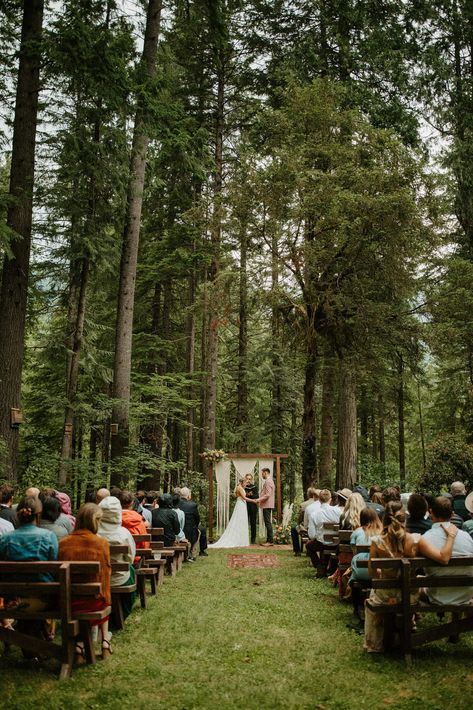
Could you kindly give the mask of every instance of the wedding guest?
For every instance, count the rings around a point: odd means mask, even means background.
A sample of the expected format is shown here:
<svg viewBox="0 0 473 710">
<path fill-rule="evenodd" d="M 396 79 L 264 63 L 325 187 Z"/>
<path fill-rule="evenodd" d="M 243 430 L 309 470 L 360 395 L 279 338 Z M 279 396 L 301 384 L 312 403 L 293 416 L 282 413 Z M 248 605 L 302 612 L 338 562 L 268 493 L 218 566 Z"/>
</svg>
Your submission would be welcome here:
<svg viewBox="0 0 473 710">
<path fill-rule="evenodd" d="M 305 511 L 309 510 L 312 503 L 318 501 L 318 507 L 320 507 L 320 503 L 318 499 L 318 491 L 313 487 L 309 487 L 306 492 L 306 499 L 301 503 L 296 526 L 291 526 L 291 537 L 293 548 L 294 556 L 300 556 L 301 552 L 300 533 L 307 533 L 307 528 L 304 524 Z"/>
<path fill-rule="evenodd" d="M 141 514 L 148 528 L 152 525 L 152 515 L 150 510 L 145 507 L 146 497 L 145 492 L 140 490 L 136 494 L 136 499 L 138 502 L 138 507 L 137 511 Z"/>
<path fill-rule="evenodd" d="M 385 488 L 382 492 L 382 496 L 383 504 L 386 507 L 389 502 L 396 501 L 400 501 L 400 492 L 398 488 L 394 486 Z"/>
<path fill-rule="evenodd" d="M 331 506 L 332 496 L 331 490 L 326 489 L 322 489 L 319 494 L 320 508 L 309 514 L 308 534 L 310 539 L 306 546 L 307 553 L 311 560 L 312 565 L 316 570 L 316 577 L 321 578 L 327 576 L 327 570 L 321 553 L 327 545 L 324 542 L 324 532 L 323 527 L 324 523 L 338 523 L 342 510 L 337 506 Z"/>
<path fill-rule="evenodd" d="M 5 484 L 0 487 L 0 518 L 9 522 L 16 528 L 18 524 L 16 513 L 12 508 L 14 493 L 14 488 L 7 484 Z"/>
<path fill-rule="evenodd" d="M 18 504 L 16 514 L 17 528 L 0 536 L 0 560 L 18 562 L 41 561 L 45 562 L 56 560 L 58 556 L 58 542 L 56 537 L 53 533 L 38 526 L 41 513 L 41 501 L 34 497 L 24 497 Z M 40 598 L 33 595 L 20 598 L 14 595 L 5 599 L 4 603 L 16 606 L 21 604 L 26 610 L 37 611 L 42 611 L 48 608 L 48 600 L 44 597 Z M 47 622 L 24 619 L 19 619 L 15 627 L 17 631 L 43 639 L 43 633 L 50 633 L 51 628 Z M 21 575 L 21 581 L 26 581 L 44 583 L 55 581 L 51 572 L 42 572 L 25 578 L 25 574 Z M 33 658 L 35 653 L 24 650 L 23 655 L 28 658 Z M 1 625 L 7 627 L 11 626 L 11 620 L 7 619 Z M 14 582 L 15 576 L 9 573 L 7 581 Z"/>
<path fill-rule="evenodd" d="M 450 485 L 450 493 L 452 497 L 452 506 L 453 510 L 464 522 L 470 519 L 469 513 L 465 505 L 465 501 L 467 492 L 464 484 L 460 481 L 456 481 Z"/>
<path fill-rule="evenodd" d="M 180 509 L 179 505 L 180 501 L 180 497 L 179 493 L 174 492 L 172 496 L 172 507 L 178 518 L 180 531 L 176 538 L 178 542 L 187 542 L 184 531 L 185 521 L 185 513 Z"/>
<path fill-rule="evenodd" d="M 54 496 L 40 496 L 40 498 L 42 505 L 42 509 L 40 527 L 51 531 L 56 537 L 59 540 L 68 535 L 68 533 L 65 527 L 57 524 L 57 521 L 61 513 L 61 509 L 59 501 Z"/>
<path fill-rule="evenodd" d="M 256 506 L 252 505 L 247 505 L 247 511 L 250 528 L 250 544 L 256 544 L 257 524 L 258 510 Z M 252 473 L 247 473 L 244 478 L 243 485 L 246 497 L 250 499 L 256 499 L 258 496 L 258 489 L 256 485 Z"/>
<path fill-rule="evenodd" d="M 59 516 L 55 522 L 56 525 L 64 528 L 67 534 L 70 534 L 74 528 L 72 520 L 76 520 L 75 519 L 64 513 L 62 509 L 61 502 L 58 497 L 58 492 L 53 488 L 43 488 L 39 495 L 40 500 L 44 500 L 44 498 L 49 497 L 56 498 L 59 502 L 61 511 Z M 69 502 L 69 510 L 70 508 L 70 500 Z M 67 495 L 66 498 L 69 500 Z"/>
<path fill-rule="evenodd" d="M 25 497 L 38 498 L 40 493 L 40 489 L 36 487 L 29 487 L 25 492 Z"/>
<path fill-rule="evenodd" d="M 354 530 L 360 526 L 360 513 L 366 506 L 365 502 L 360 493 L 353 493 L 347 498 L 342 515 L 340 517 L 340 530 Z"/>
<path fill-rule="evenodd" d="M 73 530 L 75 526 L 75 518 L 72 514 L 71 503 L 70 497 L 66 493 L 62 492 L 56 491 L 56 497 L 59 501 L 61 506 L 61 511 L 64 517 L 68 519 L 71 526 L 69 532 Z"/>
<path fill-rule="evenodd" d="M 407 507 L 409 515 L 406 525 L 407 529 L 410 533 L 416 533 L 423 534 L 432 527 L 432 522 L 427 515 L 428 511 L 428 507 L 426 499 L 421 494 L 414 493 L 410 496 Z"/>
<path fill-rule="evenodd" d="M 303 519 L 302 524 L 305 530 L 308 530 L 309 520 L 309 516 L 319 510 L 321 505 L 319 498 L 320 493 L 320 489 L 316 488 L 311 488 L 312 492 L 311 499 L 307 499 L 307 504 L 304 509 L 303 515 Z"/>
<path fill-rule="evenodd" d="M 184 533 L 191 546 L 189 555 L 187 559 L 192 562 L 195 561 L 195 552 L 201 533 L 199 528 L 200 522 L 200 516 L 197 505 L 194 501 L 191 500 L 191 490 L 187 487 L 182 487 L 180 490 L 180 501 L 179 506 L 185 515 Z"/>
<path fill-rule="evenodd" d="M 147 528 L 141 515 L 133 509 L 134 497 L 131 492 L 121 490 L 119 499 L 122 509 L 122 525 L 133 535 L 138 535 L 147 534 Z M 146 549 L 150 547 L 150 542 L 136 542 L 136 547 L 140 549 Z M 140 562 L 140 558 L 136 555 L 135 560 L 135 566 Z"/>
<path fill-rule="evenodd" d="M 470 514 L 470 519 L 463 523 L 462 530 L 468 533 L 473 539 L 473 492 L 466 497 L 465 506 Z"/>
<path fill-rule="evenodd" d="M 397 570 L 383 569 L 376 569 L 376 558 L 390 558 L 415 557 L 415 540 L 411 534 L 405 531 L 406 514 L 399 500 L 389 500 L 386 505 L 383 522 L 383 531 L 380 535 L 376 535 L 371 538 L 368 573 L 371 578 L 391 579 L 397 576 Z M 369 652 L 383 652 L 384 616 L 365 607 L 364 649 Z M 377 604 L 393 604 L 399 602 L 401 590 L 394 589 L 372 589 L 369 597 L 371 602 Z M 415 602 L 417 595 L 413 595 L 410 601 Z"/>
<path fill-rule="evenodd" d="M 418 543 L 418 554 L 444 564 L 448 563 L 450 557 L 473 556 L 473 541 L 466 531 L 457 530 L 451 521 L 452 505 L 449 499 L 444 496 L 439 496 L 432 501 L 430 511 L 432 522 L 432 528 L 423 534 Z M 438 567 L 427 568 L 426 573 L 431 576 L 456 575 L 472 577 L 472 587 L 437 587 L 425 589 L 425 593 L 430 603 L 445 604 L 467 604 L 473 596 L 473 566 L 466 566 L 448 570 L 444 570 Z M 445 555 L 445 547 L 451 540 L 452 544 L 449 548 L 450 555 Z"/>
<path fill-rule="evenodd" d="M 152 526 L 156 528 L 163 528 L 164 532 L 164 543 L 166 547 L 172 546 L 176 543 L 176 539 L 180 532 L 180 527 L 177 514 L 172 505 L 172 496 L 167 493 L 161 493 L 158 499 L 158 508 L 153 509 L 152 514 Z"/>
<path fill-rule="evenodd" d="M 100 569 L 98 573 L 87 578 L 86 582 L 101 582 L 101 593 L 94 598 L 83 598 L 77 597 L 72 600 L 72 613 L 82 613 L 100 611 L 111 605 L 111 591 L 110 586 L 111 574 L 110 549 L 108 541 L 97 535 L 100 520 L 102 516 L 102 509 L 94 503 L 84 503 L 78 512 L 74 531 L 59 542 L 59 559 L 66 561 L 100 561 Z M 102 646 L 102 657 L 105 658 L 113 654 L 109 638 L 108 626 L 109 616 L 103 620 L 89 622 L 93 626 L 99 626 L 101 634 Z M 80 641 L 76 645 L 76 653 L 75 660 L 77 664 L 85 662 L 84 642 Z"/>
<path fill-rule="evenodd" d="M 369 559 L 369 552 L 358 552 L 352 557 L 351 564 L 351 573 L 349 579 L 349 583 L 352 589 L 352 601 L 354 613 L 360 620 L 360 610 L 362 607 L 362 589 L 369 587 L 370 581 L 368 573 L 368 568 L 359 567 L 358 563 Z M 360 545 L 370 545 L 372 538 L 382 532 L 383 527 L 378 515 L 373 509 L 366 507 L 360 511 L 360 526 L 353 531 L 350 540 L 350 544 L 355 548 Z"/>
<path fill-rule="evenodd" d="M 102 487 L 97 490 L 95 498 L 95 503 L 100 506 L 101 501 L 108 497 L 112 496 L 110 492 L 106 487 Z M 92 502 L 94 501 L 89 501 Z"/>
<path fill-rule="evenodd" d="M 132 585 L 136 582 L 136 573 L 133 564 L 136 553 L 136 547 L 135 542 L 129 530 L 122 525 L 122 509 L 119 501 L 116 497 L 106 496 L 99 504 L 102 514 L 99 520 L 97 534 L 108 542 L 110 546 L 110 563 L 123 563 L 128 564 L 128 570 L 111 572 L 111 588 Z M 132 611 L 136 596 L 136 592 L 120 593 L 120 595 L 125 619 Z M 125 545 L 129 548 L 126 553 L 116 552 L 116 547 Z"/>
</svg>

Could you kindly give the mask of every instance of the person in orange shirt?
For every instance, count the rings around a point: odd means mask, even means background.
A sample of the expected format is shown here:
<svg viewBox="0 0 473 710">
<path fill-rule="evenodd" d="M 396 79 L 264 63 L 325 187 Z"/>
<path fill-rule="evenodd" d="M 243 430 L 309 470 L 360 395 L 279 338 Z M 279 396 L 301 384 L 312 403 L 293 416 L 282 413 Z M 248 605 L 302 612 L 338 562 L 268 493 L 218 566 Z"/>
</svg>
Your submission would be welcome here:
<svg viewBox="0 0 473 710">
<path fill-rule="evenodd" d="M 122 524 L 132 535 L 143 534 L 148 534 L 148 532 L 143 517 L 133 509 L 134 497 L 132 493 L 128 491 L 121 491 L 119 497 L 122 508 Z M 150 542 L 136 542 L 136 549 L 145 549 L 150 547 Z M 137 566 L 141 558 L 139 557 L 135 557 L 134 565 Z"/>
<path fill-rule="evenodd" d="M 111 574 L 110 551 L 108 541 L 97 535 L 99 521 L 102 515 L 102 509 L 94 503 L 85 503 L 78 511 L 75 530 L 59 542 L 59 552 L 58 559 L 66 561 L 100 561 L 100 572 L 95 576 L 82 580 L 86 582 L 101 582 L 101 592 L 95 599 L 76 597 L 72 602 L 72 611 L 78 613 L 100 611 L 111 605 L 111 591 L 110 586 Z M 100 627 L 102 642 L 102 657 L 106 658 L 112 654 L 108 628 L 108 615 L 103 621 L 89 622 Z M 85 662 L 85 655 L 83 642 L 77 642 L 75 663 L 80 664 Z"/>
</svg>

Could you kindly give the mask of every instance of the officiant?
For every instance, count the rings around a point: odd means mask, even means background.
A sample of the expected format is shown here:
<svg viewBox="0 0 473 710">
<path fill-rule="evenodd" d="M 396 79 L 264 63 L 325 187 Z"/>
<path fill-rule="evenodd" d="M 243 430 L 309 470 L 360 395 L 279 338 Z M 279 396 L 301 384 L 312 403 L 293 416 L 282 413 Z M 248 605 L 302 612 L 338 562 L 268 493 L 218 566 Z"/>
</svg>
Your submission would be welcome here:
<svg viewBox="0 0 473 710">
<path fill-rule="evenodd" d="M 257 521 L 258 513 L 258 505 L 247 505 L 247 510 L 250 527 L 250 544 L 255 544 L 256 542 Z M 254 499 L 258 498 L 258 489 L 254 481 L 253 475 L 249 473 L 245 475 L 243 486 L 244 485 L 245 494 L 247 498 Z"/>
</svg>

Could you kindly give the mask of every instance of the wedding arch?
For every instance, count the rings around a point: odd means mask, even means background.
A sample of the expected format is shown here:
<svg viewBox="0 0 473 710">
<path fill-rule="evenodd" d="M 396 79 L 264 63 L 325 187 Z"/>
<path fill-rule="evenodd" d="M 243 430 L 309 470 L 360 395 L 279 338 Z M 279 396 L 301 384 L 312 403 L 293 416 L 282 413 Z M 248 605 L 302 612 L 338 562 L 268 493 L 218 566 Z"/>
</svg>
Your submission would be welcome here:
<svg viewBox="0 0 473 710">
<path fill-rule="evenodd" d="M 209 494 L 208 525 L 209 540 L 213 541 L 214 520 L 216 522 L 217 532 L 221 533 L 228 523 L 230 508 L 231 492 L 235 486 L 238 478 L 248 473 L 254 473 L 257 468 L 257 476 L 255 476 L 260 491 L 263 481 L 260 471 L 264 468 L 269 468 L 275 480 L 275 497 L 277 520 L 281 522 L 282 514 L 281 485 L 281 459 L 287 459 L 289 454 L 279 453 L 260 454 L 248 453 L 227 453 L 218 461 L 207 460 L 208 468 Z M 217 503 L 216 518 L 214 514 L 214 483 L 216 483 L 217 491 Z M 260 508 L 260 528 L 262 528 L 262 514 Z M 234 474 L 232 481 L 232 469 Z"/>
</svg>

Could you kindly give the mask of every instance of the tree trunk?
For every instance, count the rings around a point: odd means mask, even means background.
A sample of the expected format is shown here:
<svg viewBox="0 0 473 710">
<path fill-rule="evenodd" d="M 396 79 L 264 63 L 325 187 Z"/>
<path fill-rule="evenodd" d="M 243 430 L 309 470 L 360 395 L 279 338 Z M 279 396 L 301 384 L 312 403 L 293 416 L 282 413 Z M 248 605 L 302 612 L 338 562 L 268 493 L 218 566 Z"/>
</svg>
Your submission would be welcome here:
<svg viewBox="0 0 473 710">
<path fill-rule="evenodd" d="M 283 419 L 282 385 L 281 380 L 281 348 L 280 315 L 278 302 L 279 270 L 278 237 L 276 228 L 273 227 L 271 241 L 272 251 L 271 267 L 272 265 L 272 279 L 271 283 L 272 301 L 271 313 L 272 375 L 271 420 L 271 446 L 274 453 L 281 452 L 282 443 Z"/>
<path fill-rule="evenodd" d="M 333 355 L 325 356 L 324 363 L 322 397 L 321 424 L 319 455 L 319 482 L 321 487 L 330 488 L 332 484 L 333 431 L 333 414 L 335 394 L 335 368 L 333 359 Z"/>
<path fill-rule="evenodd" d="M 305 374 L 304 387 L 302 431 L 303 435 L 302 446 L 302 485 L 304 491 L 317 480 L 316 447 L 315 387 L 316 379 L 316 343 L 315 334 L 310 330 L 307 336 Z"/>
<path fill-rule="evenodd" d="M 118 424 L 118 433 L 112 437 L 111 455 L 114 461 L 124 454 L 129 444 L 129 410 L 131 383 L 132 342 L 135 287 L 145 172 L 149 139 L 147 123 L 147 112 L 143 100 L 139 100 L 134 127 L 127 200 L 127 208 L 122 246 L 117 312 L 113 390 L 114 403 L 112 417 L 113 423 Z M 149 0 L 141 65 L 150 85 L 156 74 L 158 39 L 160 28 L 162 0 Z M 117 484 L 121 483 L 112 472 L 112 483 Z"/>
<path fill-rule="evenodd" d="M 419 425 L 421 442 L 422 454 L 423 473 L 425 474 L 426 470 L 426 456 L 425 441 L 423 420 L 422 403 L 420 382 L 417 382 L 418 405 L 419 417 Z"/>
<path fill-rule="evenodd" d="M 352 489 L 356 480 L 357 442 L 356 383 L 355 375 L 346 360 L 342 358 L 340 362 L 340 379 L 338 421 L 337 462 L 336 488 L 346 487 Z"/>
<path fill-rule="evenodd" d="M 366 456 L 368 453 L 368 412 L 367 393 L 366 388 L 364 385 L 361 387 L 360 408 L 360 452 L 362 456 Z"/>
<path fill-rule="evenodd" d="M 247 373 L 248 369 L 247 362 L 248 334 L 248 308 L 247 257 L 248 237 L 245 223 L 241 225 L 240 242 L 240 269 L 239 292 L 239 322 L 238 345 L 238 371 L 237 394 L 237 412 L 236 423 L 239 433 L 238 451 L 243 452 L 247 452 L 248 429 L 248 390 Z"/>
<path fill-rule="evenodd" d="M 378 409 L 379 425 L 378 429 L 379 447 L 379 459 L 380 463 L 384 466 L 386 462 L 385 443 L 385 431 L 384 408 L 384 400 L 382 394 L 378 394 Z"/>
<path fill-rule="evenodd" d="M 400 481 L 401 491 L 405 490 L 405 426 L 404 395 L 404 363 L 402 355 L 399 353 L 398 360 L 398 398 L 398 439 L 399 461 Z"/>
<path fill-rule="evenodd" d="M 187 362 L 187 374 L 192 380 L 195 370 L 195 349 L 196 329 L 195 306 L 197 283 L 197 272 L 194 266 L 188 280 L 188 310 L 186 326 L 187 342 L 186 358 Z M 186 460 L 187 470 L 191 471 L 195 470 L 195 406 L 191 404 L 188 409 L 187 415 L 186 446 Z M 192 384 L 189 388 L 189 399 L 194 400 L 194 388 Z M 195 243 L 192 250 L 195 251 Z"/>
<path fill-rule="evenodd" d="M 11 408 L 21 408 L 21 383 L 24 347 L 32 223 L 32 217 L 37 119 L 40 82 L 41 43 L 44 0 L 29 0 L 24 2 L 12 146 L 9 194 L 11 201 L 7 216 L 7 226 L 19 237 L 13 239 L 10 246 L 12 254 L 4 257 L 0 296 L 0 437 L 7 445 L 7 477 L 16 482 L 18 475 L 18 458 L 19 428 L 11 428 Z"/>
<path fill-rule="evenodd" d="M 59 481 L 59 486 L 65 486 L 67 482 L 68 461 L 72 458 L 72 432 L 74 424 L 75 408 L 78 386 L 80 359 L 84 329 L 86 306 L 86 295 L 90 269 L 90 263 L 88 257 L 83 257 L 82 262 L 79 293 L 73 335 L 72 350 L 68 358 L 68 368 L 66 386 L 66 392 L 67 404 L 65 410 L 63 435 Z"/>
<path fill-rule="evenodd" d="M 218 279 L 222 224 L 223 155 L 224 116 L 225 104 L 225 63 L 222 49 L 218 58 L 217 83 L 217 99 L 215 133 L 214 177 L 213 210 L 211 228 L 212 260 L 209 277 L 209 322 L 206 359 L 207 373 L 204 429 L 205 433 L 205 448 L 216 449 L 216 415 L 217 393 L 218 351 L 218 330 L 219 326 L 218 307 Z"/>
</svg>

